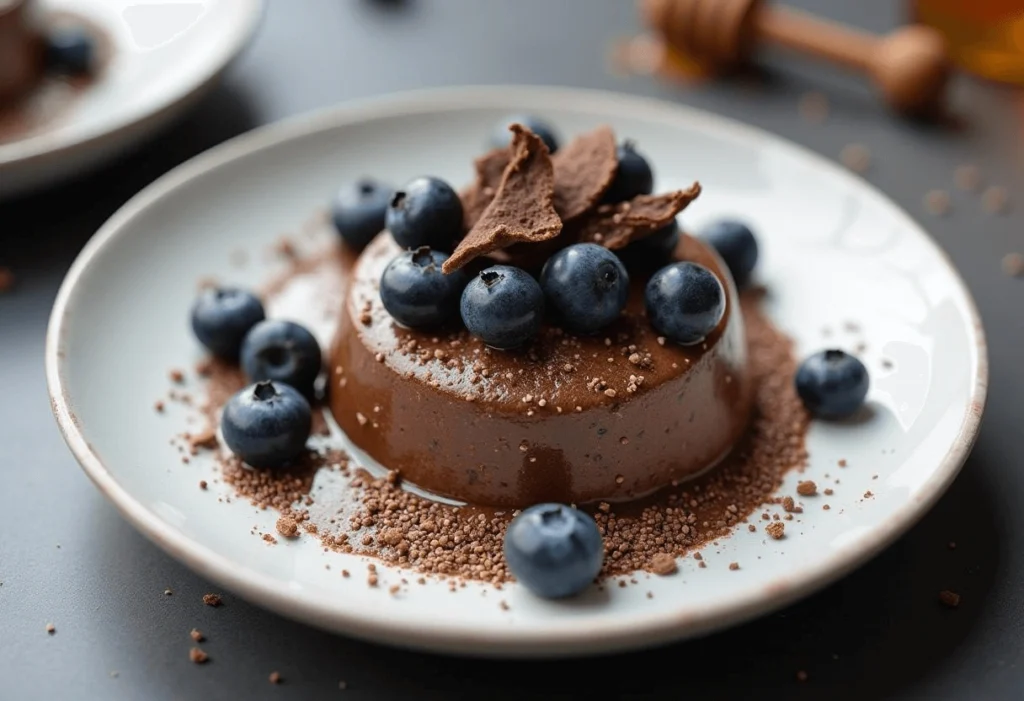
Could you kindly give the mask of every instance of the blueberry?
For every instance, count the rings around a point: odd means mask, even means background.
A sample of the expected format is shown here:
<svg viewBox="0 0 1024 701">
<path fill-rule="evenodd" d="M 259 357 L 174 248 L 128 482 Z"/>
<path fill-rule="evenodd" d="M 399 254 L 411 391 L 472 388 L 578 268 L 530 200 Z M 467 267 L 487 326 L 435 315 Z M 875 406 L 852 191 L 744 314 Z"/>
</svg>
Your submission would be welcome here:
<svg viewBox="0 0 1024 701">
<path fill-rule="evenodd" d="M 758 260 L 758 245 L 755 237 L 750 228 L 741 222 L 734 220 L 720 220 L 705 228 L 699 237 L 715 249 L 727 265 L 737 286 L 741 287 L 747 284 Z"/>
<path fill-rule="evenodd" d="M 441 325 L 458 315 L 460 298 L 467 281 L 467 274 L 462 269 L 446 275 L 440 269 L 448 255 L 423 246 L 413 251 L 402 252 L 391 261 L 385 269 L 380 280 L 380 297 L 385 308 L 398 323 L 411 328 L 425 328 Z"/>
<path fill-rule="evenodd" d="M 509 266 L 494 266 L 484 270 L 467 284 L 462 294 L 460 308 L 463 321 L 469 331 L 490 346 L 501 349 L 508 349 L 522 345 L 535 335 L 541 326 L 544 310 L 544 295 L 537 281 L 522 269 Z"/>
<path fill-rule="evenodd" d="M 840 350 L 825 350 L 812 355 L 803 361 L 796 374 L 795 381 L 797 392 L 807 409 L 817 417 L 830 419 L 844 418 L 856 412 L 864 402 L 869 388 L 869 377 L 867 369 L 859 359 Z"/>
<path fill-rule="evenodd" d="M 653 275 L 646 286 L 645 297 L 647 313 L 652 325 L 660 333 L 672 340 L 684 345 L 700 343 L 718 325 L 725 312 L 725 291 L 720 281 L 710 270 L 699 264 L 688 262 L 678 262 L 662 268 Z"/>
<path fill-rule="evenodd" d="M 640 256 L 663 260 L 671 257 L 678 245 L 681 233 L 677 220 L 673 219 L 670 223 L 646 237 L 636 241 L 629 246 L 631 254 L 635 253 Z"/>
<path fill-rule="evenodd" d="M 250 292 L 233 288 L 217 288 L 204 290 L 194 304 L 191 311 L 191 323 L 194 334 L 200 342 L 216 355 L 228 360 L 236 361 L 244 338 L 251 328 L 265 318 L 264 308 L 258 298 Z"/>
<path fill-rule="evenodd" d="M 509 145 L 512 135 L 509 129 L 510 124 L 519 123 L 526 127 L 541 139 L 546 145 L 550 153 L 555 153 L 559 145 L 559 141 L 555 131 L 550 125 L 539 118 L 529 115 L 511 115 L 496 125 L 491 138 L 491 144 L 493 148 L 501 148 Z"/>
<path fill-rule="evenodd" d="M 74 75 L 92 72 L 95 48 L 93 39 L 85 29 L 78 27 L 61 27 L 54 30 L 47 38 L 46 54 L 49 66 L 56 71 Z"/>
<path fill-rule="evenodd" d="M 343 240 L 350 246 L 357 250 L 364 248 L 385 226 L 386 213 L 393 194 L 393 189 L 382 183 L 367 177 L 357 181 L 343 185 L 337 194 L 332 207 L 332 217 L 334 225 Z"/>
<path fill-rule="evenodd" d="M 638 195 L 649 194 L 653 191 L 653 172 L 647 160 L 636 149 L 634 142 L 627 140 L 617 148 L 618 165 L 614 179 L 604 197 L 605 202 L 620 202 L 629 200 Z"/>
<path fill-rule="evenodd" d="M 533 593 L 544 598 L 561 598 L 574 595 L 585 589 L 599 573 L 603 562 L 604 549 L 601 535 L 593 519 L 588 515 L 574 508 L 559 504 L 539 504 L 523 510 L 508 526 L 504 539 L 504 553 L 506 562 L 513 575 Z"/>
<path fill-rule="evenodd" d="M 428 245 L 435 250 L 450 250 L 456 239 L 462 234 L 463 208 L 457 193 L 443 180 L 433 177 L 420 177 L 411 181 L 401 190 L 394 193 L 386 213 L 386 225 L 397 243 L 403 248 L 412 249 Z"/>
<path fill-rule="evenodd" d="M 244 339 L 241 350 L 241 365 L 250 381 L 270 380 L 292 386 L 306 397 L 312 396 L 314 383 L 320 371 L 322 362 L 321 350 L 315 337 L 304 327 L 294 322 L 282 320 L 266 320 L 254 326 Z"/>
<path fill-rule="evenodd" d="M 603 247 L 592 243 L 583 243 L 570 246 L 555 253 L 546 263 L 541 273 L 540 282 L 548 304 L 558 312 L 566 328 L 577 333 L 595 333 L 616 320 L 625 306 L 629 291 L 629 279 L 625 267 L 615 254 Z"/>
<path fill-rule="evenodd" d="M 285 384 L 268 381 L 261 381 L 243 389 L 231 397 L 225 406 L 221 418 L 221 431 L 225 442 L 231 451 L 249 465 L 259 468 L 279 467 L 300 456 L 311 433 L 311 408 L 307 400 L 293 388 Z"/>
</svg>

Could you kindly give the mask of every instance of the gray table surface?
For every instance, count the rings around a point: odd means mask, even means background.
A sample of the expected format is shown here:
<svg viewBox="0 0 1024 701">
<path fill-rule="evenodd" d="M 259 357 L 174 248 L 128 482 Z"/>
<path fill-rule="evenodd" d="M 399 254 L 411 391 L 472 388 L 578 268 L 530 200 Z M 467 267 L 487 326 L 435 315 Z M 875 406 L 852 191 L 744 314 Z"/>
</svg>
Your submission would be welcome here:
<svg viewBox="0 0 1024 701">
<path fill-rule="evenodd" d="M 260 34 L 217 89 L 178 125 L 91 177 L 0 206 L 0 262 L 16 272 L 18 285 L 0 303 L 0 699 L 246 699 L 594 697 L 910 699 L 1019 698 L 1024 685 L 1024 476 L 1019 445 L 1024 376 L 1017 353 L 1024 345 L 1024 282 L 1000 274 L 1003 253 L 1024 249 L 1024 202 L 1005 218 L 984 215 L 978 198 L 952 188 L 954 166 L 970 161 L 1023 198 L 1024 106 L 1020 92 L 963 80 L 953 98 L 966 123 L 957 131 L 909 125 L 885 115 L 858 81 L 772 54 L 757 79 L 682 89 L 639 77 L 616 77 L 606 69 L 608 42 L 638 29 L 634 5 L 620 0 L 414 0 L 381 4 L 358 0 L 271 0 Z M 93 488 L 62 443 L 48 408 L 42 362 L 45 323 L 59 282 L 81 245 L 120 204 L 159 174 L 205 148 L 257 125 L 351 98 L 426 86 L 472 83 L 538 83 L 614 89 L 680 101 L 754 123 L 834 158 L 847 143 L 862 142 L 875 155 L 868 178 L 923 221 L 961 269 L 980 307 L 990 337 L 991 396 L 977 447 L 953 488 L 918 526 L 875 560 L 835 586 L 778 614 L 706 639 L 614 658 L 560 662 L 471 661 L 406 652 L 344 639 L 282 619 L 226 593 L 225 608 L 203 607 L 200 596 L 218 588 L 186 570 L 136 533 Z M 903 20 L 887 0 L 802 0 L 801 6 L 881 32 Z M 797 98 L 808 89 L 824 89 L 833 101 L 828 123 L 812 127 L 798 118 Z M 931 188 L 949 189 L 953 197 L 950 216 L 935 219 L 924 212 L 921 196 Z M 208 633 L 211 664 L 190 664 L 188 631 L 195 625 Z M 956 611 L 938 606 L 936 593 L 948 587 L 964 597 Z M 286 679 L 279 687 L 267 682 L 275 669 Z"/>
</svg>

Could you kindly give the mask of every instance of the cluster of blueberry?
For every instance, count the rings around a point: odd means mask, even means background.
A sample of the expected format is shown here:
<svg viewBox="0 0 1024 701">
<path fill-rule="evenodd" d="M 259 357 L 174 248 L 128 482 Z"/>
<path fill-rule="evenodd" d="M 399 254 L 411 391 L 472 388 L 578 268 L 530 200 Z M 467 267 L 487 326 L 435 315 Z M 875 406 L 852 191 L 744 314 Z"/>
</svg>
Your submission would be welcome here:
<svg viewBox="0 0 1024 701">
<path fill-rule="evenodd" d="M 440 268 L 462 231 L 463 211 L 459 197 L 450 185 L 437 177 L 420 177 L 396 192 L 375 180 L 365 179 L 342 188 L 334 203 L 333 220 L 344 241 L 360 250 L 385 227 L 406 251 L 396 257 L 382 274 L 380 289 L 382 303 L 396 322 L 412 328 L 440 327 L 459 316 L 467 329 L 490 346 L 506 350 L 525 344 L 538 332 L 547 308 L 567 330 L 582 334 L 594 334 L 612 323 L 626 306 L 630 278 L 620 256 L 601 246 L 589 243 L 575 244 L 554 254 L 544 267 L 538 279 L 521 269 L 502 265 L 491 266 L 472 278 L 459 271 L 445 275 Z M 680 344 L 698 344 L 720 322 L 725 310 L 725 291 L 714 273 L 697 263 L 679 262 L 664 267 L 651 278 L 644 294 L 650 322 L 661 334 Z M 748 228 L 737 221 L 722 221 L 711 227 L 704 238 L 721 253 L 737 282 L 745 282 L 757 261 L 757 242 Z M 649 163 L 629 140 L 618 147 L 618 171 L 604 199 L 611 204 L 653 192 L 654 176 Z M 626 259 L 636 252 L 648 259 L 666 259 L 677 246 L 680 234 L 676 221 L 654 234 L 622 252 Z M 515 117 L 541 137 L 552 152 L 558 149 L 553 129 L 534 117 Z M 492 137 L 495 145 L 507 145 L 509 134 L 504 121 Z"/>
<path fill-rule="evenodd" d="M 253 467 L 276 467 L 290 462 L 301 454 L 310 435 L 312 420 L 311 400 L 322 363 L 321 349 L 315 337 L 304 327 L 291 321 L 266 319 L 264 309 L 258 298 L 249 292 L 231 287 L 205 290 L 193 305 L 191 317 L 192 329 L 198 340 L 217 357 L 230 362 L 238 362 L 252 384 L 234 395 L 225 405 L 221 420 L 221 431 L 228 448 Z"/>
</svg>

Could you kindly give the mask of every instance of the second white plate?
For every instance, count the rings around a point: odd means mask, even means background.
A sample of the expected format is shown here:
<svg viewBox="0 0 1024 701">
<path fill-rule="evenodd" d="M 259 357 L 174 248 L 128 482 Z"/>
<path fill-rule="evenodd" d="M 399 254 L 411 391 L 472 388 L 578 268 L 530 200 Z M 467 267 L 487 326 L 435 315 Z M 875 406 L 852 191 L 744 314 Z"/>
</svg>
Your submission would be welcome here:
<svg viewBox="0 0 1024 701">
<path fill-rule="evenodd" d="M 96 82 L 87 88 L 68 110 L 24 137 L 0 143 L 0 198 L 24 192 L 79 172 L 112 157 L 165 124 L 182 111 L 220 76 L 225 67 L 245 46 L 258 25 L 263 6 L 262 0 L 40 0 L 41 9 L 46 13 L 66 11 L 83 17 L 102 30 L 109 45 L 110 59 Z"/>
</svg>

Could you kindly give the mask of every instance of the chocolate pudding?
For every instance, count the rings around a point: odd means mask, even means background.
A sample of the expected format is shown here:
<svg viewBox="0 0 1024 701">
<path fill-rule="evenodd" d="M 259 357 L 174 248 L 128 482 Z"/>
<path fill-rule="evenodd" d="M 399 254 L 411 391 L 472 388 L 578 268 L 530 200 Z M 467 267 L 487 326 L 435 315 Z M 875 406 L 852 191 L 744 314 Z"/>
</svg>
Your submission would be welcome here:
<svg viewBox="0 0 1024 701">
<path fill-rule="evenodd" d="M 492 350 L 462 329 L 437 334 L 407 329 L 395 324 L 381 303 L 377 285 L 384 267 L 401 249 L 384 234 L 371 243 L 355 265 L 331 357 L 329 387 L 332 414 L 354 443 L 387 468 L 401 472 L 402 478 L 434 493 L 473 504 L 517 508 L 547 501 L 577 503 L 630 500 L 706 470 L 727 454 L 746 427 L 752 398 L 746 371 L 746 344 L 737 293 L 719 258 L 705 245 L 684 235 L 674 257 L 704 264 L 727 283 L 727 311 L 715 330 L 700 344 L 683 347 L 659 337 L 644 315 L 643 287 L 651 271 L 633 270 L 629 300 L 621 318 L 597 337 L 577 337 L 546 324 L 532 344 L 518 351 Z"/>
</svg>

